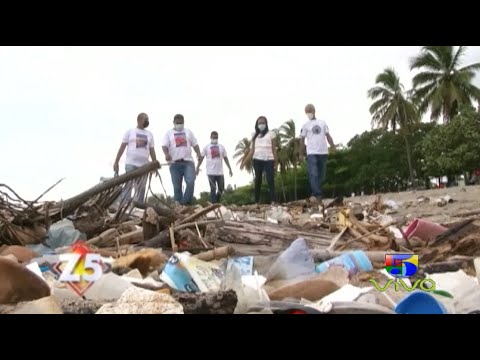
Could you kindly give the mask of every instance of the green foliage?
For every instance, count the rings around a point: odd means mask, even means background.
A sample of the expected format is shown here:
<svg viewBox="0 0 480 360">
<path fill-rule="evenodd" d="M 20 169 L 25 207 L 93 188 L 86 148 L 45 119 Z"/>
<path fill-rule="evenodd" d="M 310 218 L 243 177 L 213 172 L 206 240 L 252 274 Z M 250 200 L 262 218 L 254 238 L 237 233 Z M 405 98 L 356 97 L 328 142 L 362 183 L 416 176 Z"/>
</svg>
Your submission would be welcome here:
<svg viewBox="0 0 480 360">
<path fill-rule="evenodd" d="M 466 51 L 466 47 L 460 46 L 456 51 L 454 46 L 425 46 L 419 55 L 410 60 L 410 66 L 411 70 L 418 69 L 422 71 L 413 77 L 414 97 L 419 107 L 421 113 L 425 113 L 430 107 L 431 113 L 431 119 L 436 121 L 442 116 L 445 123 L 448 123 L 458 112 L 462 105 L 472 105 L 472 100 L 480 100 L 480 89 L 473 84 L 476 72 L 480 69 L 480 63 L 471 64 L 460 68 L 461 61 Z"/>
<path fill-rule="evenodd" d="M 471 107 L 466 106 L 461 108 L 460 113 L 452 121 L 445 125 L 438 125 L 426 135 L 421 145 L 421 149 L 424 155 L 424 171 L 433 176 L 454 175 L 480 167 L 480 114 Z"/>
</svg>

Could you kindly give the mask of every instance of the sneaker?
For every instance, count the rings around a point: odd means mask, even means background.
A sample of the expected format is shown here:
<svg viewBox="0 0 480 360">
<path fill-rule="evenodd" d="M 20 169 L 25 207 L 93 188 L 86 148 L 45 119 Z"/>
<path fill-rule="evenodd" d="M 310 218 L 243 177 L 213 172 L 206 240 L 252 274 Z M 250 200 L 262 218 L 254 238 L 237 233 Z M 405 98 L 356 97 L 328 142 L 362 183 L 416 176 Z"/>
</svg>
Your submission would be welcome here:
<svg viewBox="0 0 480 360">
<path fill-rule="evenodd" d="M 314 203 L 318 202 L 317 201 L 317 197 L 313 196 L 312 196 L 309 198 L 309 202 Z"/>
</svg>

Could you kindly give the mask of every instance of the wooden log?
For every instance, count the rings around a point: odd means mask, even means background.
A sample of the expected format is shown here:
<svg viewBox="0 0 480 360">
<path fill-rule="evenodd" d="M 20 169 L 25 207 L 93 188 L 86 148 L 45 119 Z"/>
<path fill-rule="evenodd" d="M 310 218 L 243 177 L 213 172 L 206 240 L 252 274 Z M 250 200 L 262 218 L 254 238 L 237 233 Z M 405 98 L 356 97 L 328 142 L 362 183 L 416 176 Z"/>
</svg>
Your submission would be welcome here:
<svg viewBox="0 0 480 360">
<path fill-rule="evenodd" d="M 55 204 L 55 210 L 50 209 L 50 216 L 53 221 L 57 221 L 66 216 L 71 215 L 74 211 L 91 198 L 102 193 L 110 190 L 131 180 L 133 180 L 141 177 L 160 168 L 160 163 L 156 161 L 147 164 L 133 171 L 121 175 L 108 180 L 95 186 L 84 192 L 71 198 Z M 106 208 L 111 205 L 116 198 L 112 196 L 109 202 L 104 204 Z M 45 222 L 45 217 L 43 213 L 35 222 Z"/>
<path fill-rule="evenodd" d="M 323 262 L 350 252 L 351 251 L 340 251 L 318 250 L 310 250 L 315 262 Z M 366 256 L 370 259 L 371 262 L 385 262 L 385 254 L 393 254 L 397 253 L 401 254 L 405 254 L 405 252 L 396 252 L 374 251 L 365 251 Z"/>
<path fill-rule="evenodd" d="M 160 204 L 147 204 L 134 201 L 134 206 L 140 209 L 147 210 L 145 209 L 151 208 L 155 211 L 158 216 L 170 218 L 176 218 L 176 214 L 175 211 L 163 204 L 159 205 Z"/>
<path fill-rule="evenodd" d="M 178 221 L 176 225 L 180 225 L 189 223 L 193 222 L 197 219 L 211 212 L 216 209 L 221 207 L 221 204 L 214 204 L 195 213 L 185 218 Z"/>
<path fill-rule="evenodd" d="M 234 290 L 227 291 L 199 293 L 193 293 L 176 292 L 172 294 L 173 298 L 179 302 L 183 306 L 184 314 L 233 314 L 238 301 L 237 296 Z"/>
<path fill-rule="evenodd" d="M 106 244 L 110 244 L 114 242 L 116 237 L 119 237 L 120 235 L 117 229 L 113 228 L 103 232 L 103 233 L 87 241 L 87 244 L 97 246 L 101 246 Z"/>
<path fill-rule="evenodd" d="M 197 258 L 204 261 L 210 261 L 229 257 L 234 255 L 235 253 L 235 249 L 231 246 L 223 246 L 225 247 L 218 248 L 208 251 L 200 253 L 194 256 Z"/>
<path fill-rule="evenodd" d="M 423 269 L 422 269 L 424 273 L 432 274 L 434 273 L 453 272 L 457 271 L 461 269 L 466 269 L 473 266 L 473 258 L 466 259 L 462 259 L 439 262 L 434 263 L 426 264 Z"/>
<path fill-rule="evenodd" d="M 143 234 L 143 229 L 138 229 L 136 230 L 119 236 L 119 243 L 120 245 L 131 244 L 136 244 L 140 243 L 145 240 L 144 239 Z"/>
<path fill-rule="evenodd" d="M 449 240 L 450 240 L 462 230 L 471 224 L 471 223 L 476 219 L 472 218 L 461 222 L 451 227 L 443 233 L 437 236 L 429 245 L 429 246 L 433 246 L 441 244 Z"/>
<path fill-rule="evenodd" d="M 309 245 L 313 247 L 328 247 L 331 242 L 332 236 L 327 230 L 319 229 L 312 232 L 308 232 L 302 231 L 294 227 L 277 224 L 263 223 L 248 221 L 239 222 L 233 221 L 219 221 L 210 223 L 205 236 L 209 243 L 217 247 L 228 245 L 232 245 L 235 249 L 244 255 L 274 254 L 284 250 L 289 247 L 292 242 L 300 237 L 304 238 Z"/>
</svg>

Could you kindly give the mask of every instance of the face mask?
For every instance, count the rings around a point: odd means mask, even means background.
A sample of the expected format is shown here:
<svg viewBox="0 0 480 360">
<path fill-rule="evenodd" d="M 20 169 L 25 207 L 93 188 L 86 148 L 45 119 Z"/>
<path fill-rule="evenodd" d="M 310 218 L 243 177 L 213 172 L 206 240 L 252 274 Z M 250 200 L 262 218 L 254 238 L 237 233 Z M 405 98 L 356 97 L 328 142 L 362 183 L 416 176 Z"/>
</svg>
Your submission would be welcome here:
<svg viewBox="0 0 480 360">
<path fill-rule="evenodd" d="M 143 128 L 147 128 L 149 125 L 149 120 L 145 120 L 144 123 Z"/>
<path fill-rule="evenodd" d="M 213 144 L 217 144 L 218 143 L 218 139 L 211 139 L 211 143 Z"/>
<path fill-rule="evenodd" d="M 314 118 L 314 114 L 312 113 L 307 113 L 307 116 L 309 120 L 313 120 Z"/>
<path fill-rule="evenodd" d="M 175 130 L 180 131 L 182 131 L 184 128 L 184 124 L 175 124 Z"/>
<path fill-rule="evenodd" d="M 259 124 L 258 127 L 260 131 L 264 131 L 266 128 L 266 124 Z"/>
</svg>

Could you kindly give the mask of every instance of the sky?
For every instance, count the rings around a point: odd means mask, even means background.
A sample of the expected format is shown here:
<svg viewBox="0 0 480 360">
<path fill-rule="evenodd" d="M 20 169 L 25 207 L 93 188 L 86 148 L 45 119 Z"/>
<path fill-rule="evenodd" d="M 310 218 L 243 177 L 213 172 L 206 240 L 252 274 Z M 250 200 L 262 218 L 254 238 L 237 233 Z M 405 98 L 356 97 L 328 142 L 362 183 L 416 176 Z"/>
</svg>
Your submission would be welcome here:
<svg viewBox="0 0 480 360">
<path fill-rule="evenodd" d="M 159 160 L 165 161 L 160 145 L 164 133 L 173 126 L 173 116 L 179 112 L 185 116 L 185 126 L 193 131 L 201 147 L 209 143 L 210 131 L 219 131 L 219 142 L 224 145 L 235 173 L 231 179 L 225 166 L 225 185 L 246 185 L 252 176 L 239 170 L 233 157 L 236 144 L 243 138 L 251 136 L 256 119 L 262 115 L 267 117 L 270 128 L 278 127 L 292 118 L 299 130 L 305 121 L 304 106 L 308 103 L 315 104 L 317 117 L 326 120 L 335 143 L 346 143 L 355 135 L 371 129 L 370 101 L 367 97 L 367 90 L 374 85 L 375 77 L 387 67 L 394 67 L 406 89 L 410 88 L 412 75 L 409 69 L 409 59 L 419 53 L 421 47 L 259 47 L 0 47 L 0 118 L 2 139 L 0 143 L 0 182 L 8 185 L 24 198 L 32 201 L 61 178 L 66 178 L 41 200 L 57 201 L 74 196 L 99 183 L 100 177 L 113 177 L 113 163 L 123 135 L 127 130 L 136 126 L 136 117 L 141 111 L 148 114 Z M 209 191 L 204 162 L 195 186 L 196 197 L 202 191 Z M 480 61 L 480 47 L 468 47 L 463 65 Z M 174 195 L 168 167 L 162 167 L 160 173 L 168 195 Z M 153 179 L 152 188 L 155 193 L 163 193 L 158 177 Z M 120 163 L 120 170 L 124 171 L 125 153 Z M 476 76 L 475 84 L 480 87 L 480 77 Z"/>
</svg>

